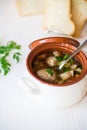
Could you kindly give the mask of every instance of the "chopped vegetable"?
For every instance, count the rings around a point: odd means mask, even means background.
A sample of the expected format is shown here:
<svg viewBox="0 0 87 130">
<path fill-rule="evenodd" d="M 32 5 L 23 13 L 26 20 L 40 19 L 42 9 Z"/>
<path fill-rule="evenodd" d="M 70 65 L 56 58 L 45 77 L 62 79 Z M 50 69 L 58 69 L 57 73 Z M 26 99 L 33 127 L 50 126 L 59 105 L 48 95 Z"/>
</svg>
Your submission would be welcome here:
<svg viewBox="0 0 87 130">
<path fill-rule="evenodd" d="M 63 66 L 68 68 L 72 65 L 70 64 L 72 63 L 68 62 Z"/>
<path fill-rule="evenodd" d="M 52 69 L 48 68 L 47 67 L 46 72 L 49 73 L 52 77 L 53 73 Z"/>
<path fill-rule="evenodd" d="M 59 56 L 56 56 L 56 58 L 60 63 L 62 60 L 63 59 Z"/>
<path fill-rule="evenodd" d="M 72 69 L 70 70 L 75 70 L 77 68 L 77 64 L 72 64 L 70 68 Z"/>
<path fill-rule="evenodd" d="M 79 73 L 81 73 L 82 69 L 80 68 L 76 68 L 76 70 L 75 71 Z"/>
<path fill-rule="evenodd" d="M 71 58 L 70 61 L 71 65 L 72 64 L 74 63 L 74 59 Z"/>
<path fill-rule="evenodd" d="M 70 57 L 69 56 L 68 54 L 65 54 L 63 58 L 63 60 L 65 60 Z"/>
<path fill-rule="evenodd" d="M 64 67 L 62 68 L 62 72 L 65 72 L 70 70 L 70 68 Z"/>
</svg>

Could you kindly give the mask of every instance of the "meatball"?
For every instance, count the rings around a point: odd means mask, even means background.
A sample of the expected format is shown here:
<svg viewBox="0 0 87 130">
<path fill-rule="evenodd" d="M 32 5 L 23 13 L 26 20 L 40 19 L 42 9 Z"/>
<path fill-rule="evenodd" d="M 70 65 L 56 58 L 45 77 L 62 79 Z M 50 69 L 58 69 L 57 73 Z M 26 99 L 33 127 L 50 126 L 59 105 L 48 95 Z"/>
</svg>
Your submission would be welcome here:
<svg viewBox="0 0 87 130">
<path fill-rule="evenodd" d="M 52 71 L 52 74 L 49 73 L 46 68 L 42 69 L 41 69 L 36 72 L 39 77 L 47 81 L 55 81 L 57 77 L 56 78 L 56 74 L 54 70 L 50 70 Z"/>
<path fill-rule="evenodd" d="M 47 56 L 47 54 L 45 53 L 42 54 L 37 56 L 37 59 L 42 60 L 46 58 Z"/>
<path fill-rule="evenodd" d="M 48 65 L 52 67 L 57 65 L 57 59 L 53 56 L 49 56 L 51 57 L 47 57 L 46 62 Z"/>
<path fill-rule="evenodd" d="M 54 51 L 53 54 L 55 56 L 61 56 L 61 53 L 58 51 Z"/>
</svg>

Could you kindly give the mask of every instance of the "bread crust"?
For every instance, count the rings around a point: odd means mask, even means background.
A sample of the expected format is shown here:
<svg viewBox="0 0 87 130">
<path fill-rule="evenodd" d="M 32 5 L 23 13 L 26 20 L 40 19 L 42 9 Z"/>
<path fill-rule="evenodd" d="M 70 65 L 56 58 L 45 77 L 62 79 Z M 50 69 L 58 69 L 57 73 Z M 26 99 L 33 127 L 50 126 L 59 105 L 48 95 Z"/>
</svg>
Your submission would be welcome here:
<svg viewBox="0 0 87 130">
<path fill-rule="evenodd" d="M 70 6 L 71 8 L 71 4 L 70 0 L 47 0 L 46 3 L 46 4 L 43 16 L 43 28 L 45 29 L 52 30 L 56 30 L 60 33 L 69 35 L 73 35 L 75 32 L 75 25 L 71 18 L 72 18 L 71 10 Z"/>
<path fill-rule="evenodd" d="M 75 37 L 80 37 L 81 36 L 81 32 L 85 23 L 87 20 L 87 0 L 71 0 L 72 8 L 72 18 L 76 26 L 76 30 L 74 36 Z"/>
</svg>

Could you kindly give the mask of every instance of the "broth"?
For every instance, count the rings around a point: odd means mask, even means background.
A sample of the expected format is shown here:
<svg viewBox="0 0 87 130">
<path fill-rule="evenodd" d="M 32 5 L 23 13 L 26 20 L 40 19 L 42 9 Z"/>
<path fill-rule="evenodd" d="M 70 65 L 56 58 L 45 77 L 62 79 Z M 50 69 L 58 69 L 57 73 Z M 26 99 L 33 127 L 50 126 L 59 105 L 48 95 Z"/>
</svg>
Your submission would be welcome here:
<svg viewBox="0 0 87 130">
<path fill-rule="evenodd" d="M 37 76 L 40 79 L 46 82 L 57 84 L 65 84 L 71 82 L 76 78 L 78 78 L 82 71 L 82 66 L 80 62 L 77 60 L 79 59 L 73 58 L 68 62 L 67 62 L 61 70 L 61 72 L 58 68 L 59 65 L 65 60 L 69 57 L 69 54 L 64 53 L 57 50 L 50 50 L 52 51 L 46 50 L 48 51 L 45 51 L 41 53 L 37 54 L 32 63 L 32 67 L 33 71 Z"/>
</svg>

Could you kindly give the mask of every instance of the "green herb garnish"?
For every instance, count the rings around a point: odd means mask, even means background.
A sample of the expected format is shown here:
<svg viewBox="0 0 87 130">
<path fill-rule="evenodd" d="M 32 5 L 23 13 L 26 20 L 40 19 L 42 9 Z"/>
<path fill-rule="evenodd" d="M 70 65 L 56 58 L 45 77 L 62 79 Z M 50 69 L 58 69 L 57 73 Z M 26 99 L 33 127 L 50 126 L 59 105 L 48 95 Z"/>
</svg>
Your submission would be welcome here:
<svg viewBox="0 0 87 130">
<path fill-rule="evenodd" d="M 69 56 L 68 54 L 65 54 L 63 58 L 63 60 L 65 60 L 70 57 Z"/>
<path fill-rule="evenodd" d="M 13 41 L 9 41 L 6 46 L 0 46 L 0 54 L 8 54 L 13 50 L 15 49 L 18 50 L 22 47 L 19 45 L 17 45 L 17 43 Z"/>
<path fill-rule="evenodd" d="M 0 58 L 1 69 L 4 71 L 4 75 L 6 75 L 10 70 L 11 64 L 7 61 L 6 57 L 1 57 L 3 58 Z"/>
<path fill-rule="evenodd" d="M 7 75 L 10 70 L 11 66 L 11 65 L 8 60 L 9 59 L 7 59 L 10 54 L 12 50 L 20 50 L 21 46 L 19 45 L 17 45 L 17 43 L 13 41 L 9 41 L 6 46 L 0 46 L 0 71 L 1 73 L 3 69 L 4 75 Z M 19 52 L 15 52 L 13 55 L 13 59 L 16 59 L 17 63 L 19 62 L 21 53 Z"/>
<path fill-rule="evenodd" d="M 62 72 L 66 72 L 70 70 L 70 68 L 64 67 L 62 70 Z"/>
<path fill-rule="evenodd" d="M 13 54 L 13 60 L 14 58 L 17 62 L 18 63 L 20 59 L 21 53 L 17 52 Z"/>
<path fill-rule="evenodd" d="M 47 68 L 46 71 L 48 73 L 52 76 L 53 74 L 53 70 L 49 68 Z"/>
<path fill-rule="evenodd" d="M 70 59 L 70 63 L 73 64 L 74 62 L 74 60 L 72 59 Z"/>
<path fill-rule="evenodd" d="M 62 58 L 59 56 L 54 57 L 60 62 L 62 61 Z"/>
</svg>

